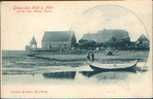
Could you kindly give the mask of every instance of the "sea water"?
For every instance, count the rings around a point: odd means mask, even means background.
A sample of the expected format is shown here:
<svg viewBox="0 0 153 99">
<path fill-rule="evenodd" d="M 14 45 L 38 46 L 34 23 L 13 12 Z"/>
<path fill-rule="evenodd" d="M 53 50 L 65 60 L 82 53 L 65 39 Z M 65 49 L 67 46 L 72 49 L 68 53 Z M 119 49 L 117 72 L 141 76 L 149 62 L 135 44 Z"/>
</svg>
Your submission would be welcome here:
<svg viewBox="0 0 153 99">
<path fill-rule="evenodd" d="M 98 91 L 100 87 L 101 88 L 106 90 L 108 90 L 103 93 L 111 91 L 108 89 L 111 88 L 118 88 L 118 89 L 123 91 L 128 90 L 132 92 L 136 92 L 133 90 L 140 90 L 144 88 L 144 84 L 148 84 L 149 85 L 151 81 L 151 75 L 150 77 L 151 70 L 144 71 L 128 72 L 123 71 L 113 72 L 93 72 L 93 71 L 86 62 L 82 62 L 76 66 L 71 66 L 71 64 L 64 65 L 60 65 L 60 62 L 57 66 L 52 64 L 56 61 L 52 61 L 42 60 L 26 56 L 26 55 L 23 50 L 23 52 L 10 52 L 9 57 L 5 54 L 2 55 L 3 60 L 2 63 L 2 85 L 20 85 L 25 84 L 36 85 L 40 85 L 53 86 L 51 85 L 58 86 L 63 86 L 67 85 L 72 87 L 76 86 L 79 88 L 83 88 L 88 85 L 88 86 L 92 86 L 94 91 L 96 87 Z M 141 67 L 145 66 L 145 62 L 139 62 L 136 67 Z M 148 94 L 146 95 L 150 94 L 152 93 L 146 93 Z M 114 92 L 109 92 L 112 93 L 116 93 Z M 117 89 L 113 89 L 116 91 Z M 109 94 L 106 95 L 109 96 Z M 150 92 L 152 91 L 147 91 Z M 137 93 L 132 93 L 135 94 Z"/>
</svg>

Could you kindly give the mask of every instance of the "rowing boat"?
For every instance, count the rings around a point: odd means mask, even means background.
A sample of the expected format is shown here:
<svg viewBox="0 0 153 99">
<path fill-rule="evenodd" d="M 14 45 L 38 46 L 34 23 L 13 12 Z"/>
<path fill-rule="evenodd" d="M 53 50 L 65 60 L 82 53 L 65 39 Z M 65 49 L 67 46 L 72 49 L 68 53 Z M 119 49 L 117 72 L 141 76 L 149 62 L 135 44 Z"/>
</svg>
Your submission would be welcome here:
<svg viewBox="0 0 153 99">
<path fill-rule="evenodd" d="M 92 61 L 88 62 L 89 66 L 95 71 L 130 71 L 135 69 L 137 62 L 138 61 L 127 62 L 129 63 L 123 63 L 109 64 L 104 64 L 96 61 L 92 62 L 90 62 Z"/>
</svg>

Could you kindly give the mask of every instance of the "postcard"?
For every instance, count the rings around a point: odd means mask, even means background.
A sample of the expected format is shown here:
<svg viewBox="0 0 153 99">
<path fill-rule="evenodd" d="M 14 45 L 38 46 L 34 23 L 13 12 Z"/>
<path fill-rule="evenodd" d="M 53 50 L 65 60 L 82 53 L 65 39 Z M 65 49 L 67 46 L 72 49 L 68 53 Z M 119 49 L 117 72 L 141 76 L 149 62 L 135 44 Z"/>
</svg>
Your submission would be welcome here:
<svg viewBox="0 0 153 99">
<path fill-rule="evenodd" d="M 1 83 L 1 98 L 12 98 L 16 99 L 27 98 L 92 98 L 149 98 L 153 97 L 152 80 L 152 38 L 152 0 L 128 0 L 114 1 L 108 0 L 110 1 L 2 1 L 1 3 Z"/>
</svg>

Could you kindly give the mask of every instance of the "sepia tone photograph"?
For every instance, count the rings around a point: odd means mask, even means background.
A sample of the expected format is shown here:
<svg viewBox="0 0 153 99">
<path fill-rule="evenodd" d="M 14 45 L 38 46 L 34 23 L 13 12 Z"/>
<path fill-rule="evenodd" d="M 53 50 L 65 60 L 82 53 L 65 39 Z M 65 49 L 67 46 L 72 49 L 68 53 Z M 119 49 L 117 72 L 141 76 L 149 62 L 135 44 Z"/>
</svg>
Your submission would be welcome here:
<svg viewBox="0 0 153 99">
<path fill-rule="evenodd" d="M 152 80 L 152 5 L 152 0 L 134 0 L 134 2 L 128 1 L 53 1 L 5 1 L 1 2 L 1 77 L 2 87 L 1 91 L 2 95 L 1 98 L 69 98 L 149 98 L 153 97 Z"/>
</svg>

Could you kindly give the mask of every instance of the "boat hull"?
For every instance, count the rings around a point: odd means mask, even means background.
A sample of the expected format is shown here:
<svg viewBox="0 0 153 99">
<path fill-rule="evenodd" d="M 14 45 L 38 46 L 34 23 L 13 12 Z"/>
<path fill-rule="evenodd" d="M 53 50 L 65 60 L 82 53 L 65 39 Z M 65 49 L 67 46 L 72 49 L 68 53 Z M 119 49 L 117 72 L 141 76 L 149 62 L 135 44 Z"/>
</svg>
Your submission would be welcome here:
<svg viewBox="0 0 153 99">
<path fill-rule="evenodd" d="M 104 68 L 95 66 L 90 64 L 89 66 L 95 71 L 135 71 L 136 65 L 136 64 L 133 65 L 128 67 L 122 68 Z"/>
</svg>

